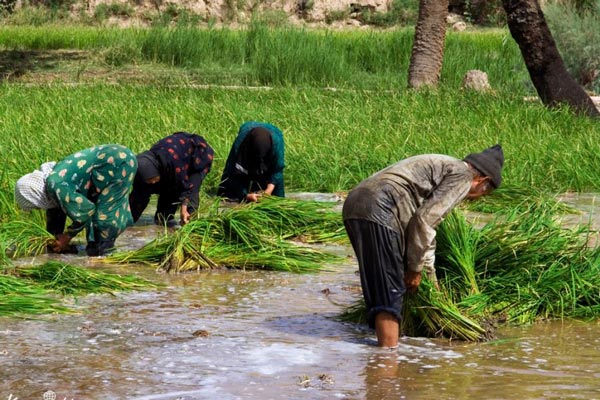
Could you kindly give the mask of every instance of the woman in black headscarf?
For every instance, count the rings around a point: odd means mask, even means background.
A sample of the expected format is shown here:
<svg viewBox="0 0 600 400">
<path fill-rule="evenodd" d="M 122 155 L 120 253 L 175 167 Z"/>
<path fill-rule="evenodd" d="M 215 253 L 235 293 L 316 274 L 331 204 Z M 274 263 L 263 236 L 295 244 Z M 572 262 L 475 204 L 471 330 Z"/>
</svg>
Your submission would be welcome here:
<svg viewBox="0 0 600 400">
<path fill-rule="evenodd" d="M 272 195 L 280 197 L 285 197 L 283 173 L 285 167 L 284 158 L 284 146 L 283 135 L 280 129 L 271 124 L 256 122 L 246 122 L 240 128 L 229 154 L 218 190 L 218 195 L 239 202 L 244 201 L 253 202 L 258 200 L 261 195 Z"/>
<path fill-rule="evenodd" d="M 152 194 L 159 194 L 154 221 L 159 224 L 175 225 L 174 215 L 180 204 L 180 224 L 186 224 L 190 219 L 190 215 L 198 208 L 200 187 L 205 177 L 210 171 L 212 164 L 214 152 L 202 136 L 184 132 L 178 132 L 162 139 L 153 145 L 151 149 L 138 155 L 138 169 L 133 186 L 133 190 L 129 198 L 133 220 L 137 221 L 147 206 Z"/>
</svg>

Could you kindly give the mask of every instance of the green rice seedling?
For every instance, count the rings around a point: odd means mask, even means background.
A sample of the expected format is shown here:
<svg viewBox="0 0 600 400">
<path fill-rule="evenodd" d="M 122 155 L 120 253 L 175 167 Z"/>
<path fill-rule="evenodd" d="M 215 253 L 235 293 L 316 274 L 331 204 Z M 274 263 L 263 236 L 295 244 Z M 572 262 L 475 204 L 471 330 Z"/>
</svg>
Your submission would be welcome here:
<svg viewBox="0 0 600 400">
<path fill-rule="evenodd" d="M 402 315 L 400 322 L 400 331 L 403 335 L 414 336 L 436 337 L 469 341 L 478 341 L 490 339 L 495 334 L 490 330 L 486 330 L 477 319 L 471 318 L 450 299 L 445 292 L 435 290 L 431 282 L 424 278 L 419 288 L 414 294 L 405 294 Z M 348 306 L 341 314 L 340 319 L 347 322 L 360 323 L 366 323 L 366 308 L 363 298 Z"/>
<path fill-rule="evenodd" d="M 563 228 L 560 223 L 560 217 L 563 213 L 557 207 L 555 202 L 539 201 L 532 201 L 525 207 L 518 207 L 499 216 L 496 221 L 488 224 L 481 230 L 480 244 L 476 256 L 476 264 L 481 274 L 488 275 L 507 274 L 518 271 L 518 267 L 531 268 L 538 266 L 543 267 L 564 256 L 571 257 L 586 248 L 588 227 L 584 226 L 579 226 L 572 228 Z"/>
<path fill-rule="evenodd" d="M 151 288 L 157 288 L 156 284 L 133 275 L 121 275 L 91 270 L 71 265 L 56 261 L 50 261 L 41 265 L 21 267 L 15 268 L 15 274 L 20 277 L 32 282 L 45 289 L 54 291 L 64 295 L 82 295 L 92 293 L 113 293 L 117 291 L 122 291 L 143 290 Z"/>
<path fill-rule="evenodd" d="M 2 273 L 0 276 L 0 317 L 5 316 L 22 317 L 34 314 L 44 314 L 69 312 L 68 308 L 61 305 L 58 298 L 51 296 L 51 292 L 20 278 Z"/>
<path fill-rule="evenodd" d="M 337 205 L 333 203 L 289 199 L 272 196 L 263 198 L 260 202 L 246 204 L 242 207 L 236 207 L 222 214 L 222 218 L 230 222 L 237 223 L 245 227 L 253 227 L 255 231 L 274 234 L 283 239 L 300 239 L 305 242 L 313 243 L 332 242 L 345 242 L 347 239 L 340 213 L 332 209 Z"/>
<path fill-rule="evenodd" d="M 494 191 L 491 196 L 484 196 L 473 202 L 463 203 L 464 208 L 475 211 L 493 214 L 498 213 L 502 213 L 509 209 L 514 211 L 518 208 L 525 209 L 529 208 L 532 203 L 538 203 L 543 202 L 547 204 L 552 204 L 554 213 L 579 213 L 575 208 L 557 200 L 555 195 L 537 188 L 527 187 L 521 187 L 513 185 L 511 186 L 502 186 Z"/>
<path fill-rule="evenodd" d="M 429 280 L 424 279 L 416 293 L 405 296 L 405 304 L 403 308 L 402 327 L 402 332 L 408 335 L 413 336 L 441 337 L 451 339 L 457 339 L 467 341 L 479 341 L 491 338 L 494 333 L 486 330 L 478 319 L 473 319 L 456 305 L 454 301 L 449 297 L 445 291 L 437 291 Z"/>
<path fill-rule="evenodd" d="M 9 294 L 5 295 L 0 295 L 0 316 L 27 318 L 31 315 L 37 315 L 59 313 L 65 313 L 70 312 L 69 308 L 60 305 L 59 300 L 43 295 L 32 295 Z"/>
<path fill-rule="evenodd" d="M 38 288 L 38 287 L 30 285 L 29 283 L 12 275 L 2 273 L 0 276 L 0 295 L 12 294 L 29 295 L 34 294 L 36 295 L 45 294 L 45 291 Z"/>
<path fill-rule="evenodd" d="M 14 220 L 2 224 L 0 228 L 0 237 L 7 252 L 12 258 L 16 258 L 26 256 L 34 256 L 45 252 L 47 247 L 55 241 L 54 236 L 47 231 L 45 227 L 33 221 L 18 220 Z"/>
<path fill-rule="evenodd" d="M 111 263 L 136 262 L 150 264 L 167 271 L 179 272 L 188 270 L 220 267 L 266 269 L 288 271 L 301 273 L 319 271 L 328 263 L 339 261 L 339 257 L 291 242 L 290 240 L 302 236 L 305 241 L 314 242 L 318 240 L 340 241 L 345 237 L 339 212 L 328 210 L 331 205 L 271 197 L 267 197 L 256 203 L 245 204 L 229 208 L 220 208 L 218 201 L 203 215 L 199 215 L 168 238 L 162 237 L 138 250 L 110 255 L 106 260 Z"/>
<path fill-rule="evenodd" d="M 437 240 L 436 253 L 446 255 L 437 259 L 437 268 L 439 273 L 445 275 L 445 285 L 450 286 L 448 292 L 452 294 L 456 294 L 460 300 L 465 296 L 479 293 L 475 263 L 476 256 L 479 238 L 479 233 L 473 226 L 468 223 L 463 215 L 454 210 L 443 222 L 439 227 L 437 231 Z"/>
</svg>

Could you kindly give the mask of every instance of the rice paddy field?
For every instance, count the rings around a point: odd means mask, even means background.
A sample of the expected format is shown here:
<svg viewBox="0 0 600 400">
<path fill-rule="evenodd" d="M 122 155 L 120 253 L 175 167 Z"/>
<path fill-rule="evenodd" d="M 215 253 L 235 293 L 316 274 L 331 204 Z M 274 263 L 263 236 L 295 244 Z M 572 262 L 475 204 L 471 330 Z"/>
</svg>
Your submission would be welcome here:
<svg viewBox="0 0 600 400">
<path fill-rule="evenodd" d="M 412 31 L 314 31 L 253 25 L 245 29 L 123 29 L 68 26 L 0 27 L 0 249 L 0 398 L 42 398 L 46 392 L 73 399 L 411 398 L 488 398 L 503 399 L 600 398 L 599 299 L 600 273 L 596 195 L 600 190 L 600 123 L 562 109 L 548 109 L 530 98 L 535 95 L 516 44 L 503 29 L 448 34 L 440 88 L 416 93 L 406 89 Z M 347 191 L 370 174 L 406 156 L 438 152 L 460 158 L 501 142 L 506 156 L 503 187 L 480 203 L 464 204 L 439 227 L 437 260 L 443 290 L 434 292 L 427 281 L 408 303 L 400 348 L 389 351 L 374 347 L 374 334 L 363 325 L 357 267 L 341 226 L 340 206 Z M 152 224 L 152 209 L 118 239 L 116 252 L 106 258 L 43 254 L 49 239 L 42 212 L 23 213 L 13 201 L 15 180 L 42 164 L 99 143 L 120 143 L 139 153 L 167 134 L 184 130 L 203 135 L 216 152 L 213 167 L 202 187 L 202 208 L 193 222 L 174 232 Z M 247 120 L 267 121 L 282 128 L 286 143 L 285 183 L 290 199 L 242 207 L 223 207 L 214 196 L 224 163 L 240 124 Z M 493 91 L 478 93 L 461 89 L 462 75 L 471 68 L 487 71 Z M 74 239 L 81 249 L 85 238 Z"/>
</svg>

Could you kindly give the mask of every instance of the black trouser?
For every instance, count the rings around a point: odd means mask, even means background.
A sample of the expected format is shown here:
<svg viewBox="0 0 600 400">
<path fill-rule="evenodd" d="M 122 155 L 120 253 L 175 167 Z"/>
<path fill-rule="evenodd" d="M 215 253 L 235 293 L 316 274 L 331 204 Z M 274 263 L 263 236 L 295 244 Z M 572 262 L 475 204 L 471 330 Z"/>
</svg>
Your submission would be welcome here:
<svg viewBox="0 0 600 400">
<path fill-rule="evenodd" d="M 55 235 L 63 233 L 65 227 L 67 215 L 62 211 L 61 207 L 46 209 L 46 230 L 53 235 Z"/>
<path fill-rule="evenodd" d="M 54 208 L 46 210 L 46 228 L 48 232 L 54 235 L 62 234 L 64 231 L 67 215 L 63 212 L 61 208 Z M 99 232 L 95 233 L 95 241 L 87 243 L 86 252 L 88 256 L 100 256 L 105 254 L 110 250 L 114 248 L 114 240 L 102 240 Z M 77 249 L 75 245 L 71 245 L 70 247 L 60 252 L 62 253 L 77 253 Z M 79 229 L 73 227 L 77 224 L 73 224 L 68 228 L 77 230 Z M 49 251 L 53 251 L 50 245 L 49 247 Z"/>
<path fill-rule="evenodd" d="M 152 194 L 158 194 L 157 209 L 154 218 L 154 222 L 158 224 L 163 224 L 168 221 L 173 220 L 180 202 L 180 191 L 178 188 L 171 186 L 164 187 L 159 184 L 147 184 L 136 176 L 132 193 L 130 195 L 129 199 L 131 211 L 134 222 L 137 222 L 148 205 Z M 197 210 L 199 203 L 199 190 L 193 192 L 188 204 L 188 212 L 192 213 Z"/>
</svg>

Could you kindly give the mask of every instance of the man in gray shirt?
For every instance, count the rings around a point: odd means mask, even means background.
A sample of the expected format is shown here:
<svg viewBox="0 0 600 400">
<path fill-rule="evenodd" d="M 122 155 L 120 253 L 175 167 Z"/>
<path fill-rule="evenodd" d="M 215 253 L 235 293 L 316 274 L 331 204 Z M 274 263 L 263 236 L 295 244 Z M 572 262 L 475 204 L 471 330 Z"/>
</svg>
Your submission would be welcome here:
<svg viewBox="0 0 600 400">
<path fill-rule="evenodd" d="M 432 154 L 414 156 L 403 160 L 380 171 L 363 181 L 349 192 L 343 207 L 344 223 L 358 261 L 362 287 L 367 309 L 367 320 L 371 328 L 375 328 L 379 347 L 397 347 L 399 333 L 399 321 L 402 309 L 403 296 L 406 291 L 414 292 L 420 284 L 422 271 L 426 271 L 430 279 L 437 285 L 434 265 L 436 229 L 446 215 L 464 199 L 475 199 L 491 192 L 500 185 L 504 157 L 501 145 L 496 145 L 478 153 L 473 153 L 461 160 L 446 155 Z"/>
</svg>

